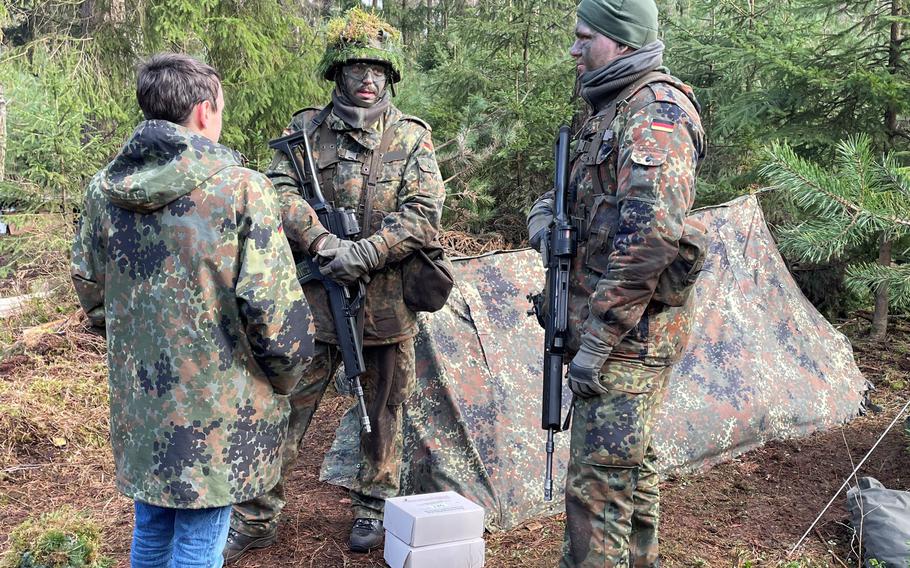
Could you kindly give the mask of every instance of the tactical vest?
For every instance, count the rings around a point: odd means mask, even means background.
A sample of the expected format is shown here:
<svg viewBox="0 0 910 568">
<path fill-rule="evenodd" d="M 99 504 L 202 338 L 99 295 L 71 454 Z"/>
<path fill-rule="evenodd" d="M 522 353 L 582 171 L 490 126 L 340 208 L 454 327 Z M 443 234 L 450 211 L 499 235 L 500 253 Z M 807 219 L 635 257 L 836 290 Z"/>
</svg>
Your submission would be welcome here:
<svg viewBox="0 0 910 568">
<path fill-rule="evenodd" d="M 590 269 L 603 274 L 607 273 L 607 263 L 612 247 L 612 242 L 618 228 L 619 216 L 617 196 L 607 191 L 607 176 L 617 177 L 618 163 L 614 147 L 622 137 L 622 132 L 612 132 L 613 123 L 618 115 L 633 116 L 651 102 L 643 103 L 630 107 L 630 100 L 642 89 L 651 84 L 666 83 L 684 92 L 686 87 L 675 78 L 665 73 L 650 72 L 623 89 L 609 106 L 590 119 L 570 159 L 575 173 L 575 164 L 580 163 L 591 175 L 593 201 L 586 203 L 577 203 L 576 185 L 569 196 L 574 223 L 578 229 L 579 242 L 585 252 L 584 265 Z M 649 310 L 659 309 L 660 305 L 679 307 L 685 303 L 703 266 L 708 242 L 706 226 L 692 216 L 687 216 L 684 223 L 677 259 L 661 274 Z M 661 155 L 633 152 L 631 158 L 634 162 L 646 165 L 660 163 Z M 598 228 L 592 235 L 592 227 Z"/>
<path fill-rule="evenodd" d="M 417 123 L 428 131 L 429 127 L 417 118 L 400 115 L 397 111 L 386 115 L 389 120 L 378 142 L 371 150 L 357 140 L 361 133 L 340 132 L 332 129 L 331 105 L 321 109 L 303 109 L 314 114 L 296 118 L 297 127 L 305 130 L 312 143 L 317 177 L 326 200 L 336 207 L 347 207 L 355 210 L 361 229 L 357 238 L 366 238 L 381 230 L 383 221 L 387 215 L 398 210 L 401 184 L 406 183 L 405 172 L 423 134 L 405 122 Z M 381 345 L 399 342 L 414 336 L 417 332 L 416 311 L 431 311 L 426 305 L 413 301 L 408 283 L 415 254 L 395 262 L 387 262 L 383 268 L 372 274 L 367 289 L 364 310 L 364 346 Z M 316 321 L 317 340 L 334 343 L 334 330 L 330 314 L 325 307 L 327 302 L 321 284 L 309 283 L 303 287 Z M 418 290 L 419 299 L 425 299 L 431 290 L 425 285 Z M 419 176 L 425 171 L 416 156 L 414 166 L 420 169 Z"/>
<path fill-rule="evenodd" d="M 398 121 L 388 125 L 383 132 L 379 146 L 375 149 L 357 153 L 345 157 L 360 163 L 364 182 L 357 210 L 361 231 L 358 239 L 369 237 L 373 233 L 375 225 L 372 208 L 375 191 L 383 163 L 407 158 L 407 153 L 402 150 L 388 152 L 399 125 L 405 120 L 415 122 L 430 131 L 430 126 L 417 117 L 402 115 Z M 318 130 L 320 143 L 318 150 L 319 160 L 317 167 L 320 186 L 327 201 L 334 202 L 336 198 L 335 186 L 333 177 L 334 169 L 327 166 L 327 158 L 337 154 L 337 134 L 328 126 L 326 119 L 333 109 L 330 102 L 315 115 L 307 126 L 307 134 L 311 139 Z M 298 112 L 317 109 L 309 108 Z"/>
</svg>

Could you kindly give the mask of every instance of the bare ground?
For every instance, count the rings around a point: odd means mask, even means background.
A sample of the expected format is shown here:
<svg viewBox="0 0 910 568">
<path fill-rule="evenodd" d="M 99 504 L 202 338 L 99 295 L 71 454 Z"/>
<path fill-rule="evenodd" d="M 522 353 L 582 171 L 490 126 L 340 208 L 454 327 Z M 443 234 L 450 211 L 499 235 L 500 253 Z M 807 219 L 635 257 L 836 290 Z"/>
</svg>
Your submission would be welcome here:
<svg viewBox="0 0 910 568">
<path fill-rule="evenodd" d="M 856 356 L 868 378 L 879 386 L 873 400 L 884 408 L 841 427 L 798 440 L 775 442 L 701 474 L 672 479 L 662 484 L 662 565 L 671 567 L 824 566 L 858 566 L 855 537 L 848 524 L 844 496 L 840 496 L 792 559 L 799 563 L 786 564 L 787 554 L 863 455 L 869 450 L 910 394 L 909 335 L 905 334 L 882 345 L 855 341 Z M 104 419 L 92 405 L 90 395 L 73 388 L 59 387 L 72 415 L 23 417 L 0 447 L 0 535 L 5 535 L 24 518 L 67 504 L 87 510 L 104 529 L 106 552 L 121 566 L 127 566 L 132 511 L 130 501 L 118 495 L 112 483 L 113 465 L 106 443 L 75 428 Z M 278 543 L 269 549 L 245 556 L 237 567 L 352 567 L 383 566 L 381 552 L 360 556 L 347 552 L 346 543 L 351 520 L 346 490 L 318 482 L 319 466 L 347 401 L 337 397 L 324 401 L 304 442 L 307 449 L 288 483 L 289 503 L 284 513 Z M 496 568 L 557 566 L 564 522 L 562 515 L 527 523 L 510 531 L 487 535 L 487 565 Z M 97 354 L 55 343 L 42 354 L 13 355 L 0 362 L 0 386 L 12 386 L 33 376 L 73 386 L 78 379 L 103 386 L 103 373 L 85 368 Z M 910 489 L 910 456 L 902 421 L 885 439 L 858 475 L 872 475 L 892 489 Z M 51 442 L 61 433 L 88 441 L 59 446 Z M 0 419 L 13 402 L 0 398 Z M 77 424 L 61 425 L 64 419 Z M 0 536 L 0 549 L 7 537 Z"/>
</svg>

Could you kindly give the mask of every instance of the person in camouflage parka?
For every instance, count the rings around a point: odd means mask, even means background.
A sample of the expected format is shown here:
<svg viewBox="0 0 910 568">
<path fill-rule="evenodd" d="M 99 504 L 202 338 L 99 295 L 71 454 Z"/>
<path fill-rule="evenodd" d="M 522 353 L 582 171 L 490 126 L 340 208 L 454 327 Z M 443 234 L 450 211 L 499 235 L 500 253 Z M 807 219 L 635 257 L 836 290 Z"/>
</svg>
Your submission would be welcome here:
<svg viewBox="0 0 910 568">
<path fill-rule="evenodd" d="M 112 440 L 118 490 L 138 502 L 168 509 L 223 508 L 269 491 L 278 480 L 277 466 L 287 422 L 288 405 L 286 397 L 301 376 L 307 333 L 304 297 L 295 276 L 291 251 L 283 234 L 278 198 L 267 177 L 243 167 L 237 153 L 218 143 L 223 96 L 195 104 L 185 122 L 159 110 L 179 96 L 165 76 L 183 75 L 183 82 L 219 84 L 213 69 L 180 54 L 163 54 L 150 59 L 140 72 L 140 103 L 148 120 L 140 123 L 114 160 L 91 180 L 85 195 L 84 214 L 72 248 L 72 277 L 80 301 L 93 326 L 107 333 Z M 212 122 L 201 124 L 193 122 L 205 102 Z M 215 552 L 220 556 L 223 539 Z"/>
<path fill-rule="evenodd" d="M 402 61 L 399 32 L 377 17 L 356 8 L 329 23 L 329 43 L 317 73 L 336 84 L 330 106 L 307 109 L 295 114 L 284 134 L 305 130 L 309 135 L 322 192 L 334 206 L 354 209 L 363 229 L 357 241 L 343 241 L 328 233 L 301 194 L 288 157 L 278 152 L 267 172 L 280 193 L 287 236 L 297 257 L 316 255 L 323 265 L 323 273 L 345 284 L 360 278 L 367 282 L 363 337 L 366 371 L 362 380 L 373 433 L 361 435 L 361 466 L 351 491 L 354 524 L 349 545 L 352 551 L 366 551 L 381 544 L 384 499 L 398 495 L 402 446 L 402 407 L 414 383 L 414 338 L 417 332 L 416 315 L 403 300 L 402 261 L 436 239 L 445 192 L 434 153 L 429 126 L 418 118 L 403 115 L 390 101 L 393 84 L 400 79 Z M 283 466 L 284 476 L 297 460 L 298 446 L 339 362 L 334 326 L 323 286 L 316 280 L 303 285 L 315 318 L 317 354 L 291 398 L 292 410 Z M 285 502 L 281 485 L 262 497 L 236 505 L 224 558 L 230 562 L 248 549 L 269 546 L 275 539 L 278 516 Z"/>
<path fill-rule="evenodd" d="M 690 87 L 661 71 L 663 44 L 657 40 L 657 7 L 652 0 L 583 0 L 578 8 L 576 40 L 571 49 L 580 77 L 582 95 L 594 111 L 576 136 L 570 176 L 570 215 L 578 230 L 578 249 L 570 270 L 569 301 L 569 385 L 574 394 L 569 466 L 566 485 L 567 526 L 561 567 L 657 567 L 658 479 L 651 439 L 653 423 L 671 365 L 683 352 L 692 324 L 691 288 L 703 257 L 705 234 L 688 216 L 694 200 L 696 171 L 704 153 L 705 141 L 695 98 Z M 553 214 L 553 191 L 539 198 L 528 216 L 531 243 L 539 249 Z"/>
</svg>

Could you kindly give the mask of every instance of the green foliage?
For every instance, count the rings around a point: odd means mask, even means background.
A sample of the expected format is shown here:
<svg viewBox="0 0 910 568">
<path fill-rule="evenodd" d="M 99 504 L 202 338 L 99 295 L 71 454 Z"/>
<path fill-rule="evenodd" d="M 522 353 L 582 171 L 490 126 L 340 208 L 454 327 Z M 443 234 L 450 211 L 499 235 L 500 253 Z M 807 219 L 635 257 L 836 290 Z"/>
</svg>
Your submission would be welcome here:
<svg viewBox="0 0 910 568">
<path fill-rule="evenodd" d="M 113 565 L 113 561 L 100 555 L 101 538 L 100 530 L 87 516 L 68 507 L 42 515 L 37 519 L 26 520 L 10 533 L 9 549 L 0 561 L 0 568 L 106 568 Z"/>
<path fill-rule="evenodd" d="M 910 264 L 906 264 L 910 250 L 910 177 L 900 168 L 892 154 L 877 159 L 869 136 L 859 136 L 842 141 L 837 148 L 835 169 L 826 168 L 816 162 L 799 157 L 788 144 L 775 142 L 768 148 L 768 163 L 761 171 L 769 180 L 772 187 L 783 191 L 806 216 L 802 220 L 780 231 L 780 249 L 784 254 L 808 263 L 818 264 L 838 259 L 860 260 L 864 254 L 874 251 L 881 240 L 897 243 L 897 263 L 887 266 L 865 262 L 853 262 L 846 270 L 847 285 L 853 292 L 867 292 L 882 284 L 888 286 L 890 301 L 898 308 L 910 308 Z"/>
<path fill-rule="evenodd" d="M 262 0 L 212 0 L 205 2 L 182 0 L 163 0 L 147 6 L 133 15 L 132 21 L 111 30 L 109 45 L 115 48 L 125 47 L 137 33 L 143 40 L 139 46 L 130 50 L 129 65 L 124 66 L 121 81 L 131 86 L 134 80 L 131 64 L 143 56 L 165 50 L 185 51 L 206 61 L 221 72 L 226 99 L 224 126 L 221 142 L 239 150 L 250 159 L 252 166 L 264 169 L 271 156 L 267 141 L 279 134 L 297 109 L 323 101 L 329 87 L 312 72 L 323 51 L 323 40 L 307 22 L 279 3 Z"/>
<path fill-rule="evenodd" d="M 417 55 L 425 74 L 402 89 L 402 104 L 434 125 L 434 137 L 440 148 L 440 160 L 448 186 L 447 221 L 459 228 L 476 231 L 489 231 L 491 219 L 509 216 L 523 219 L 523 213 L 533 200 L 551 186 L 552 147 L 557 127 L 571 120 L 573 69 L 568 57 L 574 2 L 513 1 L 493 0 L 468 7 L 445 27 L 432 34 Z"/>
<path fill-rule="evenodd" d="M 352 59 L 369 59 L 389 62 L 392 70 L 390 78 L 391 83 L 398 82 L 405 71 L 403 67 L 403 57 L 400 32 L 372 12 L 367 12 L 356 6 L 341 16 L 331 19 L 326 26 L 326 38 L 327 48 L 317 67 L 317 74 L 322 77 L 331 80 L 337 67 Z"/>
<path fill-rule="evenodd" d="M 345 0 L 314 5 L 276 3 L 265 0 L 165 0 L 127 5 L 115 0 L 87 3 L 44 0 L 11 0 L 3 5 L 0 80 L 10 97 L 9 179 L 0 185 L 0 201 L 61 211 L 71 207 L 90 176 L 110 158 L 141 116 L 134 102 L 134 67 L 141 58 L 161 50 L 182 50 L 206 60 L 222 72 L 227 101 L 223 142 L 244 152 L 253 167 L 264 169 L 271 157 L 265 142 L 279 133 L 295 109 L 325 103 L 331 84 L 317 77 L 316 69 L 325 47 L 324 22 L 357 2 Z M 909 81 L 902 44 L 889 41 L 892 24 L 906 21 L 906 2 L 812 0 L 729 2 L 706 0 L 661 0 L 662 38 L 667 44 L 666 63 L 672 72 L 696 87 L 709 140 L 708 158 L 700 174 L 698 204 L 715 203 L 759 188 L 766 141 L 775 138 L 827 171 L 839 141 L 851 135 L 866 133 L 876 151 L 890 150 L 895 171 L 908 167 L 906 119 L 891 125 L 885 117 L 906 117 L 910 112 Z M 388 3 L 380 15 L 400 29 L 408 60 L 395 104 L 431 123 L 449 193 L 444 220 L 449 227 L 476 232 L 501 231 L 511 241 L 523 240 L 523 215 L 529 204 L 551 185 L 553 137 L 559 124 L 569 122 L 581 105 L 573 96 L 573 68 L 568 54 L 576 3 L 565 0 L 484 0 L 480 2 Z M 804 210 L 788 202 L 768 212 L 771 223 L 800 224 Z M 892 4 L 904 11 L 896 19 L 888 13 Z"/>
<path fill-rule="evenodd" d="M 280 133 L 294 111 L 324 99 L 328 86 L 312 73 L 324 45 L 314 28 L 276 2 L 215 0 L 204 2 L 168 0 L 141 5 L 117 17 L 109 13 L 110 3 L 97 3 L 99 13 L 83 19 L 77 4 L 19 0 L 10 4 L 12 23 L 4 34 L 8 42 L 0 57 L 0 80 L 9 94 L 8 182 L 0 186 L 0 199 L 25 204 L 62 203 L 64 211 L 75 195 L 77 204 L 87 180 L 113 155 L 142 116 L 135 102 L 135 65 L 143 58 L 162 50 L 181 50 L 207 61 L 220 71 L 226 95 L 225 124 L 221 142 L 242 151 L 255 167 L 264 168 L 271 156 L 266 141 Z"/>
<path fill-rule="evenodd" d="M 842 138 L 862 133 L 868 134 L 877 150 L 893 150 L 899 157 L 908 149 L 907 126 L 899 124 L 896 133 L 889 130 L 883 119 L 890 112 L 905 116 L 910 108 L 910 100 L 904 94 L 910 90 L 910 81 L 899 43 L 891 44 L 891 2 L 860 0 L 834 3 L 830 0 L 756 1 L 746 3 L 695 0 L 662 4 L 665 40 L 668 44 L 668 63 L 674 72 L 694 85 L 704 108 L 702 115 L 711 147 L 701 177 L 721 191 L 713 191 L 716 197 L 732 196 L 758 184 L 764 144 L 771 139 L 783 140 L 805 157 L 818 161 L 822 168 L 830 165 L 832 152 Z"/>
<path fill-rule="evenodd" d="M 66 50 L 52 51 L 45 45 L 36 45 L 30 52 L 31 62 L 28 66 L 0 65 L 0 83 L 5 86 L 8 108 L 7 169 L 10 178 L 0 183 L 0 202 L 16 203 L 20 209 L 33 210 L 40 208 L 63 212 L 69 211 L 74 204 L 80 202 L 85 183 L 103 161 L 110 150 L 106 138 L 108 134 L 93 128 L 92 110 L 73 87 L 71 78 L 81 72 L 79 55 Z M 43 68 L 41 73 L 35 74 L 29 70 Z"/>
</svg>

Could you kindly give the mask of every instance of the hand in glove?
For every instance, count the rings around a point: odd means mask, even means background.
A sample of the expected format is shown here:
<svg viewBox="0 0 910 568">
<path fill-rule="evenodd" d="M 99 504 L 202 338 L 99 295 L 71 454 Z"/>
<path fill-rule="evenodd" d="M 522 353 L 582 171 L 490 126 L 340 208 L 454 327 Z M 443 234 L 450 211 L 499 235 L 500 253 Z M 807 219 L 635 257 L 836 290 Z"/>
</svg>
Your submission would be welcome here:
<svg viewBox="0 0 910 568">
<path fill-rule="evenodd" d="M 609 391 L 600 383 L 599 376 L 602 368 L 610 354 L 611 350 L 605 343 L 589 334 L 585 334 L 582 339 L 581 347 L 572 360 L 569 366 L 568 375 L 569 387 L 574 394 L 581 398 L 588 398 L 605 394 Z"/>
<path fill-rule="evenodd" d="M 541 248 L 548 229 L 552 223 L 553 219 L 553 204 L 552 199 L 540 199 L 532 208 L 528 216 L 527 225 L 530 245 L 541 253 Z"/>
<path fill-rule="evenodd" d="M 331 233 L 326 232 L 315 240 L 311 249 L 320 265 L 325 265 L 339 254 L 339 253 L 353 245 L 353 241 L 342 239 Z"/>
<path fill-rule="evenodd" d="M 319 269 L 322 274 L 344 285 L 350 284 L 363 277 L 364 282 L 369 282 L 369 273 L 378 268 L 380 261 L 379 254 L 372 242 L 365 238 L 355 242 L 347 241 L 350 245 L 334 249 L 334 251 L 320 249 L 318 253 L 321 257 L 330 253 L 333 260 Z"/>
<path fill-rule="evenodd" d="M 530 246 L 539 252 L 542 252 L 543 241 L 547 236 L 547 225 L 530 235 L 529 242 Z M 529 231 L 531 226 L 529 224 Z"/>
</svg>

